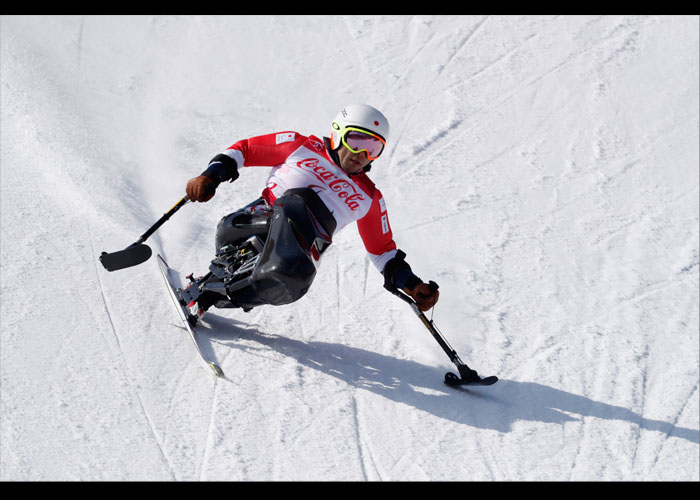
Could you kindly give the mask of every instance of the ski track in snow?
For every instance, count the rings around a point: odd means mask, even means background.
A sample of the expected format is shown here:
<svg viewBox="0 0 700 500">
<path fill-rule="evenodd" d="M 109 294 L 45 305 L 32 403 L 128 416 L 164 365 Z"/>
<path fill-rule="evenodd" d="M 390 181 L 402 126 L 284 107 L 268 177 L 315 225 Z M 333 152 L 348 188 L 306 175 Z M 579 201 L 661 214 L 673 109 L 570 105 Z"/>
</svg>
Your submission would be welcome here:
<svg viewBox="0 0 700 500">
<path fill-rule="evenodd" d="M 378 481 L 698 480 L 698 231 L 698 18 L 677 16 L 418 16 L 342 16 L 340 27 L 323 17 L 247 16 L 122 16 L 2 16 L 2 29 L 2 307 L 14 312 L 2 324 L 0 480 L 333 480 Z M 214 379 L 175 318 L 153 261 L 111 274 L 100 268 L 98 253 L 126 247 L 178 199 L 187 180 L 202 171 L 211 157 L 240 138 L 291 128 L 323 136 L 337 108 L 361 100 L 384 109 L 393 126 L 387 150 L 370 173 L 388 203 L 394 236 L 418 276 L 439 281 L 442 295 L 433 319 L 462 358 L 482 375 L 498 374 L 500 383 L 488 388 L 447 388 L 440 377 L 453 367 L 408 307 L 386 292 L 353 227 L 336 234 L 310 292 L 295 305 L 250 311 L 214 310 L 202 321 L 203 348 L 221 364 L 226 377 Z M 190 204 L 148 240 L 181 275 L 203 272 L 211 257 L 213 236 L 219 217 L 258 196 L 267 173 L 251 167 L 207 204 Z"/>
<path fill-rule="evenodd" d="M 381 479 L 381 476 L 373 463 L 371 453 L 363 439 L 360 427 L 358 404 L 356 393 L 352 397 L 352 410 L 357 446 L 357 451 L 361 468 L 361 480 L 366 481 L 369 479 L 368 468 L 368 461 L 374 474 L 372 475 L 376 478 Z"/>
<path fill-rule="evenodd" d="M 484 107 L 476 111 L 472 116 L 482 115 L 487 116 L 494 113 L 501 107 L 523 92 L 528 90 L 544 78 L 551 76 L 597 49 L 602 45 L 613 44 L 621 38 L 628 40 L 628 34 L 624 33 L 610 39 L 605 39 L 590 47 L 577 52 L 542 72 L 537 74 L 527 81 L 519 83 L 510 91 L 504 95 L 498 97 L 496 101 L 487 103 Z M 401 175 L 408 176 L 415 170 L 422 167 L 443 150 L 449 147 L 459 140 L 462 140 L 464 135 L 471 133 L 475 127 L 481 123 L 477 120 L 472 127 L 458 127 L 460 122 L 452 125 L 445 131 L 438 133 L 439 137 L 448 136 L 448 129 L 458 129 L 457 134 L 450 134 L 450 139 L 438 148 L 422 148 L 430 150 L 430 154 L 416 164 L 410 169 L 404 171 Z M 475 166 L 474 169 L 482 167 L 495 161 L 505 154 L 511 152 L 514 148 L 505 150 Z M 460 82 L 452 86 L 462 86 L 467 82 Z M 444 90 L 450 90 L 449 86 Z M 616 49 L 615 53 L 620 52 Z M 518 48 L 512 50 L 517 51 Z"/>
<path fill-rule="evenodd" d="M 485 16 L 482 20 L 478 21 L 460 41 L 457 47 L 450 53 L 446 63 L 440 67 L 432 82 L 435 83 L 441 76 L 460 52 L 462 52 L 469 43 L 469 42 L 479 31 L 489 18 L 489 16 Z"/>
<path fill-rule="evenodd" d="M 160 452 L 162 460 L 167 465 L 170 472 L 170 479 L 176 479 L 166 453 L 162 446 L 155 427 L 139 392 L 138 388 L 134 386 L 132 379 L 129 373 L 128 363 L 120 337 L 115 326 L 105 294 L 100 276 L 100 272 L 95 261 L 96 278 L 105 313 L 107 317 L 111 332 L 119 351 L 119 356 L 122 360 L 122 364 L 126 376 L 139 404 L 141 413 L 148 424 L 153 440 L 156 444 Z M 92 253 L 97 256 L 98 254 L 91 239 Z"/>
</svg>

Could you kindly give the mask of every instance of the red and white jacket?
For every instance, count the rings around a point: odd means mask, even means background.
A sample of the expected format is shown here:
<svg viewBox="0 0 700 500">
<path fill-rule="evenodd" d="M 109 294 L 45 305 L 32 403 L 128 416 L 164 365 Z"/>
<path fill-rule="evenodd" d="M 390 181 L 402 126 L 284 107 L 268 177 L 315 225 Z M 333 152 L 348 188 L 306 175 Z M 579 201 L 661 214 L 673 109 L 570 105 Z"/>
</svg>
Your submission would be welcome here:
<svg viewBox="0 0 700 500">
<path fill-rule="evenodd" d="M 237 141 L 223 153 L 235 160 L 239 168 L 261 166 L 272 167 L 262 196 L 270 205 L 289 189 L 307 187 L 314 189 L 336 219 L 336 233 L 352 222 L 356 222 L 361 238 L 373 264 L 382 272 L 386 263 L 396 255 L 397 251 L 388 218 L 386 205 L 381 193 L 364 172 L 350 176 L 332 160 L 322 139 L 312 136 L 305 136 L 293 131 L 285 131 Z"/>
</svg>

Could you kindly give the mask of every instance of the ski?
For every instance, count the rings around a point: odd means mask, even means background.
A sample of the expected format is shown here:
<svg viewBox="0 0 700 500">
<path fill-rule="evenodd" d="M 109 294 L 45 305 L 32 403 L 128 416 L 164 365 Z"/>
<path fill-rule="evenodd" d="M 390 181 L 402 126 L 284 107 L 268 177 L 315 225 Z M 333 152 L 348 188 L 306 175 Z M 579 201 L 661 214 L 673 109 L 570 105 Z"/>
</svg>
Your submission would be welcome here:
<svg viewBox="0 0 700 500">
<path fill-rule="evenodd" d="M 185 305 L 180 298 L 177 292 L 178 290 L 176 286 L 173 282 L 170 276 L 170 268 L 161 256 L 157 254 L 157 258 L 160 270 L 166 282 L 167 288 L 177 313 L 178 317 L 186 329 L 200 357 L 214 372 L 217 377 L 223 377 L 224 374 L 220 366 L 215 362 L 209 359 L 203 352 L 200 346 L 197 332 L 195 328 L 196 318 L 188 312 Z"/>
<path fill-rule="evenodd" d="M 498 377 L 494 376 L 489 376 L 482 378 L 475 374 L 474 377 L 466 378 L 461 378 L 451 372 L 446 373 L 444 383 L 450 386 L 487 386 L 495 384 L 498 380 Z"/>
</svg>

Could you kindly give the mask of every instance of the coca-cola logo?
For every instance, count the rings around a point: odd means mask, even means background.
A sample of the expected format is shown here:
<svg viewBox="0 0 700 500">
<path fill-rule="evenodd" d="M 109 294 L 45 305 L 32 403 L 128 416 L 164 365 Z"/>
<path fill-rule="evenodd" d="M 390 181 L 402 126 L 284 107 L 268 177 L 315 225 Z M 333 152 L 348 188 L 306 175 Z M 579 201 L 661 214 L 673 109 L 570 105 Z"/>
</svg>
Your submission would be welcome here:
<svg viewBox="0 0 700 500">
<path fill-rule="evenodd" d="M 357 210 L 360 206 L 359 202 L 365 199 L 363 195 L 358 192 L 354 184 L 345 179 L 339 177 L 335 174 L 324 167 L 318 159 L 309 158 L 298 162 L 296 165 L 313 174 L 319 180 L 325 184 L 332 191 L 336 193 L 338 197 L 344 201 L 351 211 Z"/>
</svg>

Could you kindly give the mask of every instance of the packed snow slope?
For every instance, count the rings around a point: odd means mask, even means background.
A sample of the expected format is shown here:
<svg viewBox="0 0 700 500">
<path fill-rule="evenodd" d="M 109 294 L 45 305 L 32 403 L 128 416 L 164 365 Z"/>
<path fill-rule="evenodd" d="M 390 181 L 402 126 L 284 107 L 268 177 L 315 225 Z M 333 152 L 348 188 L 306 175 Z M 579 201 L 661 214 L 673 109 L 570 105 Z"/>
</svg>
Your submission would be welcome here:
<svg viewBox="0 0 700 500">
<path fill-rule="evenodd" d="M 0 480 L 317 480 L 321 481 L 478 480 L 698 480 L 699 222 L 699 17 L 570 16 L 206 17 L 7 17 L 1 17 L 1 239 L 2 259 Z M 227 377 L 217 380 L 199 358 L 176 318 L 154 258 L 136 267 L 108 273 L 97 260 L 101 252 L 125 249 L 182 196 L 188 179 L 202 172 L 212 157 L 241 138 L 288 129 L 328 136 L 332 118 L 344 104 L 367 102 L 383 110 L 393 125 L 388 147 L 370 174 L 387 200 L 393 232 L 417 275 L 440 283 L 441 298 L 431 316 L 464 361 L 483 374 L 502 378 L 493 387 L 459 390 L 443 385 L 443 374 L 454 367 L 407 305 L 383 289 L 381 275 L 370 263 L 354 225 L 337 234 L 310 292 L 294 305 L 241 310 L 213 310 L 201 325 L 206 350 L 219 361 Z M 251 167 L 207 204 L 188 204 L 147 241 L 181 275 L 207 272 L 219 218 L 259 196 L 269 169 Z"/>
</svg>

